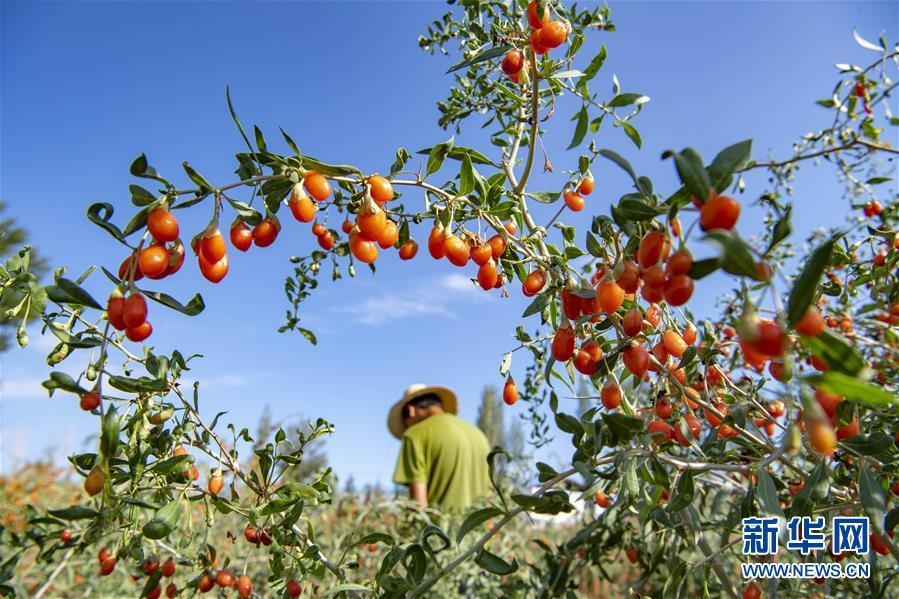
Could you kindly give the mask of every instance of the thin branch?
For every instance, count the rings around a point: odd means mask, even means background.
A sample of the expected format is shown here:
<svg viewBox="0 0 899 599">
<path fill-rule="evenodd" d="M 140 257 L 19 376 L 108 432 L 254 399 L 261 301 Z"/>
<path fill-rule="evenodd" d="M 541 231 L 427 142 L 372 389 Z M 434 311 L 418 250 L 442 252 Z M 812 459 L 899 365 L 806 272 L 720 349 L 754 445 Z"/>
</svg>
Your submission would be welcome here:
<svg viewBox="0 0 899 599">
<path fill-rule="evenodd" d="M 681 512 L 681 520 L 684 526 L 697 540 L 697 544 L 707 560 L 711 560 L 711 565 L 722 585 L 726 593 L 734 599 L 739 599 L 737 588 L 720 562 L 716 558 L 716 553 L 711 548 L 703 535 L 702 531 L 695 531 L 685 512 Z"/>
<path fill-rule="evenodd" d="M 517 185 L 514 190 L 517 195 L 521 195 L 526 186 L 533 165 L 536 148 L 536 143 L 539 127 L 538 117 L 539 105 L 539 77 L 537 72 L 536 55 L 532 50 L 529 54 L 530 65 L 532 76 L 532 87 L 531 110 L 530 118 L 531 124 L 531 133 L 528 142 L 528 155 L 522 175 Z"/>
<path fill-rule="evenodd" d="M 789 159 L 780 161 L 762 162 L 753 162 L 738 170 L 740 173 L 749 171 L 758 168 L 767 168 L 771 169 L 778 168 L 803 161 L 842 152 L 859 145 L 864 146 L 874 151 L 881 151 L 899 155 L 899 149 L 884 143 L 876 142 L 860 138 L 855 138 L 850 141 L 838 146 L 834 146 L 806 154 L 801 154 Z"/>
<path fill-rule="evenodd" d="M 485 546 L 485 544 L 507 524 L 525 509 L 522 505 L 517 507 L 505 514 L 495 526 L 485 534 L 470 548 L 429 578 L 423 581 L 410 592 L 410 597 L 420 596 L 443 577 L 460 565 Z M 572 468 L 560 474 L 541 485 L 534 496 L 540 497 L 553 486 L 575 474 L 576 470 Z"/>
<path fill-rule="evenodd" d="M 65 567 L 68 561 L 74 553 L 74 548 L 70 548 L 48 577 L 44 585 L 34 594 L 34 599 L 40 599 L 47 591 L 50 587 L 55 579 Z"/>
</svg>

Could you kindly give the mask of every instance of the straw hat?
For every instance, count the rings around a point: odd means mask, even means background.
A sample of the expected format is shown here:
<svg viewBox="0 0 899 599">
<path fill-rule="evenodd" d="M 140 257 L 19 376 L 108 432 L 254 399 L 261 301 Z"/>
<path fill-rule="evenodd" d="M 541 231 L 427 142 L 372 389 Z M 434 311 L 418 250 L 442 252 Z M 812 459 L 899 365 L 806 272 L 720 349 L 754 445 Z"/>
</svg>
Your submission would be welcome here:
<svg viewBox="0 0 899 599">
<path fill-rule="evenodd" d="M 418 397 L 429 394 L 433 394 L 439 397 L 442 402 L 445 412 L 453 414 L 458 414 L 458 405 L 457 398 L 454 392 L 447 387 L 437 386 L 428 386 L 421 384 L 413 384 L 408 387 L 401 399 L 392 406 L 389 412 L 387 423 L 388 428 L 392 435 L 400 440 L 406 428 L 402 415 L 403 407 L 410 401 Z"/>
</svg>

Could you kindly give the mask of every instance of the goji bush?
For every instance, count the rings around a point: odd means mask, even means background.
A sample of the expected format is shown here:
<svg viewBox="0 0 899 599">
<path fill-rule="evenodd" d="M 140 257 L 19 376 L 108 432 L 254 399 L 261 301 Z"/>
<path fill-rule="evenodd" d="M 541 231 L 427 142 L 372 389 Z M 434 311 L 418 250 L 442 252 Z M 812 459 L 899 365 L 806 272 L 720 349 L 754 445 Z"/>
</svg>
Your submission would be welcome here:
<svg viewBox="0 0 899 599">
<path fill-rule="evenodd" d="M 880 138 L 899 124 L 890 109 L 899 48 L 855 37 L 873 56 L 869 65 L 838 65 L 839 78 L 819 107 L 833 115 L 829 126 L 803 136 L 781 160 L 753 158 L 752 140 L 737 141 L 708 160 L 691 148 L 663 153 L 680 178 L 679 188 L 662 190 L 596 139 L 621 132 L 638 152 L 643 140 L 636 124 L 649 98 L 621 90 L 616 77 L 610 98 L 590 88 L 603 71 L 607 49 L 583 58 L 586 39 L 615 32 L 609 9 L 541 2 L 462 2 L 418 39 L 426 51 L 459 54 L 449 95 L 439 104 L 441 126 L 458 133 L 473 120 L 489 131 L 493 147 L 484 151 L 457 144 L 454 137 L 425 149 L 423 169 L 409 170 L 412 154 L 402 147 L 381 174 L 314 159 L 282 129 L 283 155 L 258 127 L 244 128 L 228 96 L 230 112 L 246 147 L 236 154 L 236 181 L 215 185 L 186 162 L 184 187 L 157 172 L 143 154 L 131 163 L 130 173 L 152 187 L 129 186 L 135 211 L 121 227 L 112 203 L 93 204 L 86 216 L 122 244 L 122 259 L 70 279 L 62 268 L 45 287 L 29 271 L 27 247 L 2 268 L 3 288 L 22 295 L 10 316 L 20 319 L 19 343 L 28 343 L 24 322 L 36 313 L 59 343 L 49 354 L 48 392 L 72 398 L 97 417 L 98 451 L 70 456 L 71 467 L 84 479 L 80 502 L 29 513 L 25 528 L 3 527 L 3 592 L 14 593 L 16 564 L 24 555 L 51 568 L 73 554 L 98 557 L 81 575 L 139 574 L 142 597 L 191 595 L 197 592 L 297 596 L 303 592 L 401 597 L 437 594 L 575 596 L 588 579 L 627 577 L 627 588 L 649 596 L 729 596 L 890 595 L 899 550 L 891 538 L 897 522 L 897 326 L 899 316 L 897 205 L 893 179 L 897 149 Z M 202 411 L 198 390 L 179 383 L 194 357 L 178 350 L 163 356 L 141 342 L 167 334 L 150 326 L 158 309 L 198 316 L 205 306 L 199 294 L 184 303 L 159 290 L 170 276 L 197 277 L 186 258 L 213 284 L 228 276 L 230 251 L 258 253 L 309 223 L 318 249 L 295 259 L 285 286 L 288 308 L 285 325 L 315 342 L 314 332 L 301 325 L 301 303 L 313 293 L 324 267 L 336 279 L 384 259 L 433 259 L 435 268 L 463 268 L 486 293 L 533 297 L 514 336 L 519 344 L 499 364 L 505 403 L 527 402 L 536 446 L 555 433 L 571 439 L 570 464 L 561 471 L 537 462 L 530 491 L 508 489 L 494 467 L 500 448 L 489 456 L 495 487 L 488 502 L 455 521 L 434 515 L 415 526 L 400 522 L 344 539 L 342 548 L 322 539 L 309 517 L 335 498 L 328 471 L 302 482 L 283 479 L 310 443 L 333 430 L 321 419 L 304 432 L 279 431 L 246 465 L 235 448 L 252 435 Z M 782 518 L 811 515 L 866 514 L 872 525 L 871 579 L 744 581 L 739 577 L 741 518 L 760 515 Z M 792 214 L 816 207 L 795 205 L 790 198 L 796 169 L 818 162 L 832 168 L 844 187 L 847 217 L 842 225 L 792 241 Z M 576 498 L 594 500 L 598 509 L 551 539 L 536 538 L 536 557 L 522 564 L 501 537 L 522 515 L 571 513 Z M 569 127 L 555 102 L 562 94 L 578 99 L 570 148 L 587 148 L 551 165 L 541 137 L 547 127 Z M 698 319 L 689 309 L 690 299 L 717 270 L 733 283 L 717 318 Z M 248 570 L 248 553 L 219 555 L 222 540 L 213 522 L 221 516 L 266 557 L 266 568 Z M 571 389 L 586 376 L 594 405 L 579 417 L 560 410 L 557 388 Z M 603 187 L 602 170 L 623 169 L 634 186 L 615 201 Z M 760 234 L 747 240 L 740 212 L 751 201 L 766 211 Z M 177 216 L 182 210 L 207 210 L 212 218 L 200 232 L 181 231 Z M 90 353 L 85 370 L 72 377 L 60 366 L 74 351 Z M 97 301 L 84 286 L 89 276 L 108 278 L 109 299 Z M 564 224 L 566 214 L 586 210 L 596 214 L 586 232 Z M 556 189 L 538 192 L 528 184 L 537 168 L 551 172 Z M 354 548 L 376 546 L 377 567 L 360 568 Z M 535 202 L 559 207 L 542 225 L 532 212 Z M 764 188 L 749 188 L 745 173 L 767 172 Z M 511 375 L 513 356 L 525 355 L 517 383 Z M 844 558 L 818 553 L 818 562 Z"/>
</svg>

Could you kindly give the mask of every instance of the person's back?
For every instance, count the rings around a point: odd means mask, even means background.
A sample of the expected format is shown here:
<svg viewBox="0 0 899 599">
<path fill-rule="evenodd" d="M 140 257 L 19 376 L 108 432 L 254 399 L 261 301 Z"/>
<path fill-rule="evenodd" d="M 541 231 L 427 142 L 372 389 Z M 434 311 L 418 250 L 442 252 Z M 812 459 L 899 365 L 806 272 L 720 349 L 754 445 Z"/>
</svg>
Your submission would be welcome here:
<svg viewBox="0 0 899 599">
<path fill-rule="evenodd" d="M 401 484 L 427 483 L 427 503 L 445 511 L 458 512 L 486 496 L 489 482 L 487 459 L 489 444 L 481 430 L 450 413 L 440 413 L 429 417 L 409 427 L 403 434 L 403 444 L 394 479 Z"/>
</svg>

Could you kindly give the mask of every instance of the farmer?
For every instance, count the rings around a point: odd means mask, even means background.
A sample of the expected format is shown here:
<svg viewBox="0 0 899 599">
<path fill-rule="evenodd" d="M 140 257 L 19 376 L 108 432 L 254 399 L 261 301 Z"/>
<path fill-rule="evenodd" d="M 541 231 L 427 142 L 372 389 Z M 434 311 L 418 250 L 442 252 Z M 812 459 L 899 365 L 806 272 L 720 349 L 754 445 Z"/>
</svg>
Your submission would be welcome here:
<svg viewBox="0 0 899 599">
<path fill-rule="evenodd" d="M 444 387 L 415 384 L 408 388 L 401 399 L 391 408 L 388 418 L 388 428 L 395 437 L 403 441 L 394 476 L 395 483 L 409 486 L 411 498 L 423 506 L 432 506 L 447 512 L 460 512 L 477 500 L 486 496 L 489 483 L 487 457 L 490 449 L 486 437 L 477 427 L 457 417 L 458 405 L 454 392 Z"/>
</svg>

